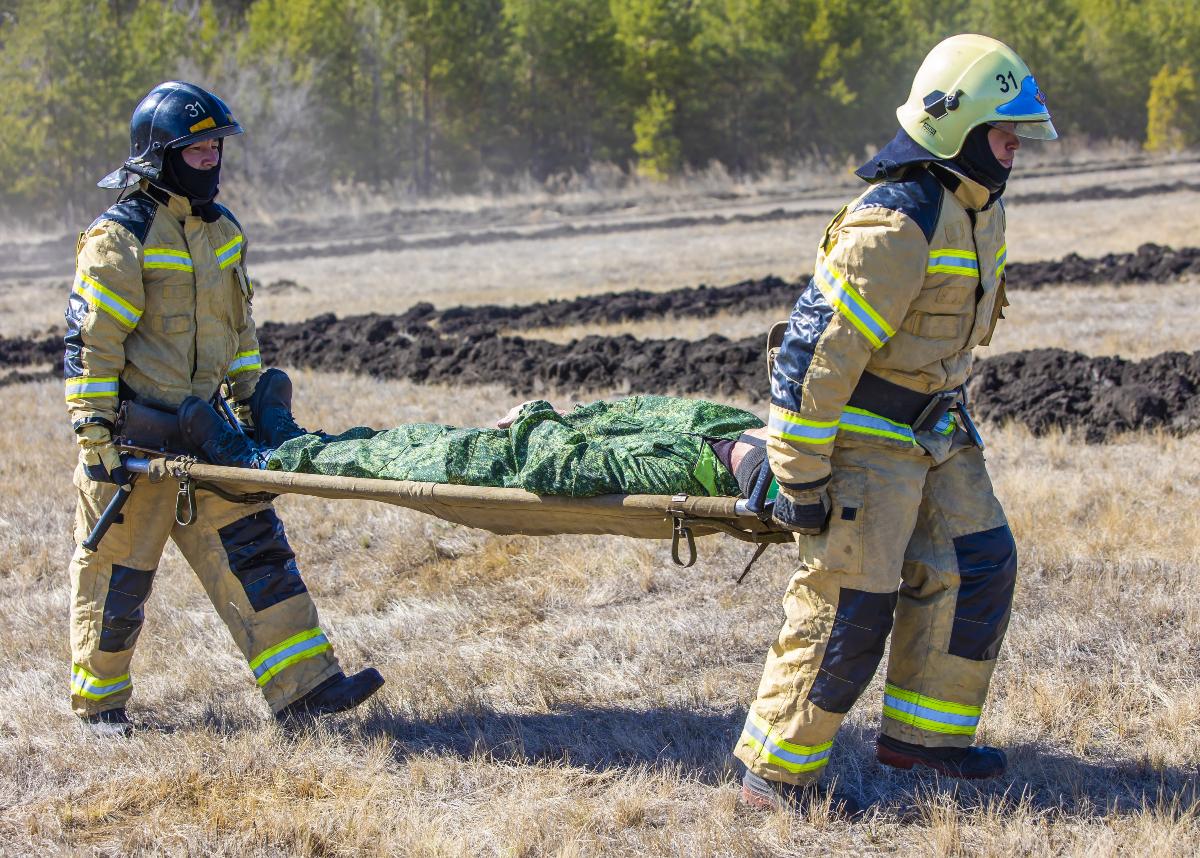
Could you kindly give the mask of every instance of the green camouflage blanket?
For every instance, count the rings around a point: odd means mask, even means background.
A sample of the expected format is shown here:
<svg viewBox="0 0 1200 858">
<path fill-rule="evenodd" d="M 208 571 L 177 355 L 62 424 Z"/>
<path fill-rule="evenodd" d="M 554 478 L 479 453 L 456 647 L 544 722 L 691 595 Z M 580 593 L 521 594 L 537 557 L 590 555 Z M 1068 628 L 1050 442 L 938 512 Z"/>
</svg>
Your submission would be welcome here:
<svg viewBox="0 0 1200 858">
<path fill-rule="evenodd" d="M 306 435 L 284 443 L 270 457 L 268 469 L 306 473 L 524 489 L 536 494 L 584 497 L 606 494 L 675 494 L 738 496 L 738 486 L 729 471 L 717 460 L 705 438 L 734 439 L 743 432 L 764 425 L 754 414 L 711 402 L 660 396 L 636 396 L 612 401 L 597 401 L 560 416 L 546 400 L 527 403 L 509 429 L 459 428 L 435 424 L 409 424 L 382 431 L 359 426 L 336 436 Z"/>
</svg>

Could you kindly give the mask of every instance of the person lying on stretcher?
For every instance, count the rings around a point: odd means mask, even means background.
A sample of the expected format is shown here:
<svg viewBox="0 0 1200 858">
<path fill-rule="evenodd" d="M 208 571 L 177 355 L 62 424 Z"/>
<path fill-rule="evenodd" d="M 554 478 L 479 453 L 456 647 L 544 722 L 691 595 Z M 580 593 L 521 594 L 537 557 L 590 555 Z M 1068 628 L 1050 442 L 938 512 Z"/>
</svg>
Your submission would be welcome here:
<svg viewBox="0 0 1200 858">
<path fill-rule="evenodd" d="M 464 428 L 428 423 L 403 424 L 386 430 L 358 426 L 336 435 L 306 432 L 291 416 L 291 383 L 284 372 L 273 368 L 262 375 L 249 406 L 253 424 L 250 437 L 238 432 L 205 401 L 191 396 L 178 409 L 179 428 L 186 451 L 215 464 L 325 475 L 525 489 L 535 494 L 585 497 L 606 494 L 677 494 L 720 496 L 747 495 L 765 461 L 765 429 L 759 417 L 740 409 L 703 400 L 645 395 L 598 401 L 562 412 L 543 399 L 518 404 L 492 428 Z"/>
</svg>

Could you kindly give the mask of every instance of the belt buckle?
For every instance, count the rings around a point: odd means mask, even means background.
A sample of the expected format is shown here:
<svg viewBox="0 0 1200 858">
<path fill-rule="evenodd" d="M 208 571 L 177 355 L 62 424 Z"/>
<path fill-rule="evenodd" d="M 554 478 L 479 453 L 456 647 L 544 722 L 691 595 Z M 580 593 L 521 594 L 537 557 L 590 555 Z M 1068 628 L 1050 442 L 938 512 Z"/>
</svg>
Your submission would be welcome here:
<svg viewBox="0 0 1200 858">
<path fill-rule="evenodd" d="M 913 429 L 917 431 L 925 431 L 933 428 L 936 424 L 953 406 L 958 398 L 960 391 L 958 387 L 950 390 L 942 391 L 931 396 L 930 400 L 912 425 Z"/>
</svg>

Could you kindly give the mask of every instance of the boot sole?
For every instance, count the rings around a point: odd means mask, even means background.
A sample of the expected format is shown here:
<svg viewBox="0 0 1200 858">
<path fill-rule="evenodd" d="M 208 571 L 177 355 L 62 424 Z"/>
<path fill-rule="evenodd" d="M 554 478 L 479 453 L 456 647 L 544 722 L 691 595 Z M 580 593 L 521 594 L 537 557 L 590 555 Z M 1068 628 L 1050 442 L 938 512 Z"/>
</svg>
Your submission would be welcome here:
<svg viewBox="0 0 1200 858">
<path fill-rule="evenodd" d="M 917 766 L 922 766 L 930 769 L 944 776 L 960 779 L 971 780 L 983 780 L 992 779 L 1004 774 L 1004 769 L 988 772 L 971 773 L 931 760 L 927 760 L 899 753 L 881 745 L 877 745 L 877 760 L 883 765 L 902 770 L 911 770 Z"/>
</svg>

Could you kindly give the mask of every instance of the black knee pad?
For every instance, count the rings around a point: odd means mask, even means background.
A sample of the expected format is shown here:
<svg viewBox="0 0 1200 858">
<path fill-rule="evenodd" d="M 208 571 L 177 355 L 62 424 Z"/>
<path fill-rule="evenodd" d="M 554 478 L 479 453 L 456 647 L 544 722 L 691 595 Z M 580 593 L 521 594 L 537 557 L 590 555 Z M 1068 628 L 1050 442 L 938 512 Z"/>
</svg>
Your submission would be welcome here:
<svg viewBox="0 0 1200 858">
<path fill-rule="evenodd" d="M 142 628 L 144 620 L 144 605 L 151 591 L 154 571 L 139 570 L 114 564 L 103 610 L 99 649 L 104 652 L 119 652 L 130 649 L 134 646 Z"/>
<path fill-rule="evenodd" d="M 1008 526 L 1004 525 L 993 529 L 966 535 L 954 539 L 960 578 L 948 654 L 979 661 L 996 659 L 1008 625 L 1014 593 L 1017 569 L 1017 554 L 1015 542 Z"/>
<path fill-rule="evenodd" d="M 887 637 L 891 630 L 898 598 L 897 593 L 871 593 L 843 588 L 839 592 L 838 607 L 826 650 L 816 678 L 808 696 L 809 701 L 827 712 L 846 714 L 868 684 L 880 663 Z"/>
<path fill-rule="evenodd" d="M 261 611 L 294 596 L 307 592 L 281 522 L 272 508 L 244 517 L 218 530 L 232 572 L 241 584 L 253 609 Z"/>
</svg>

